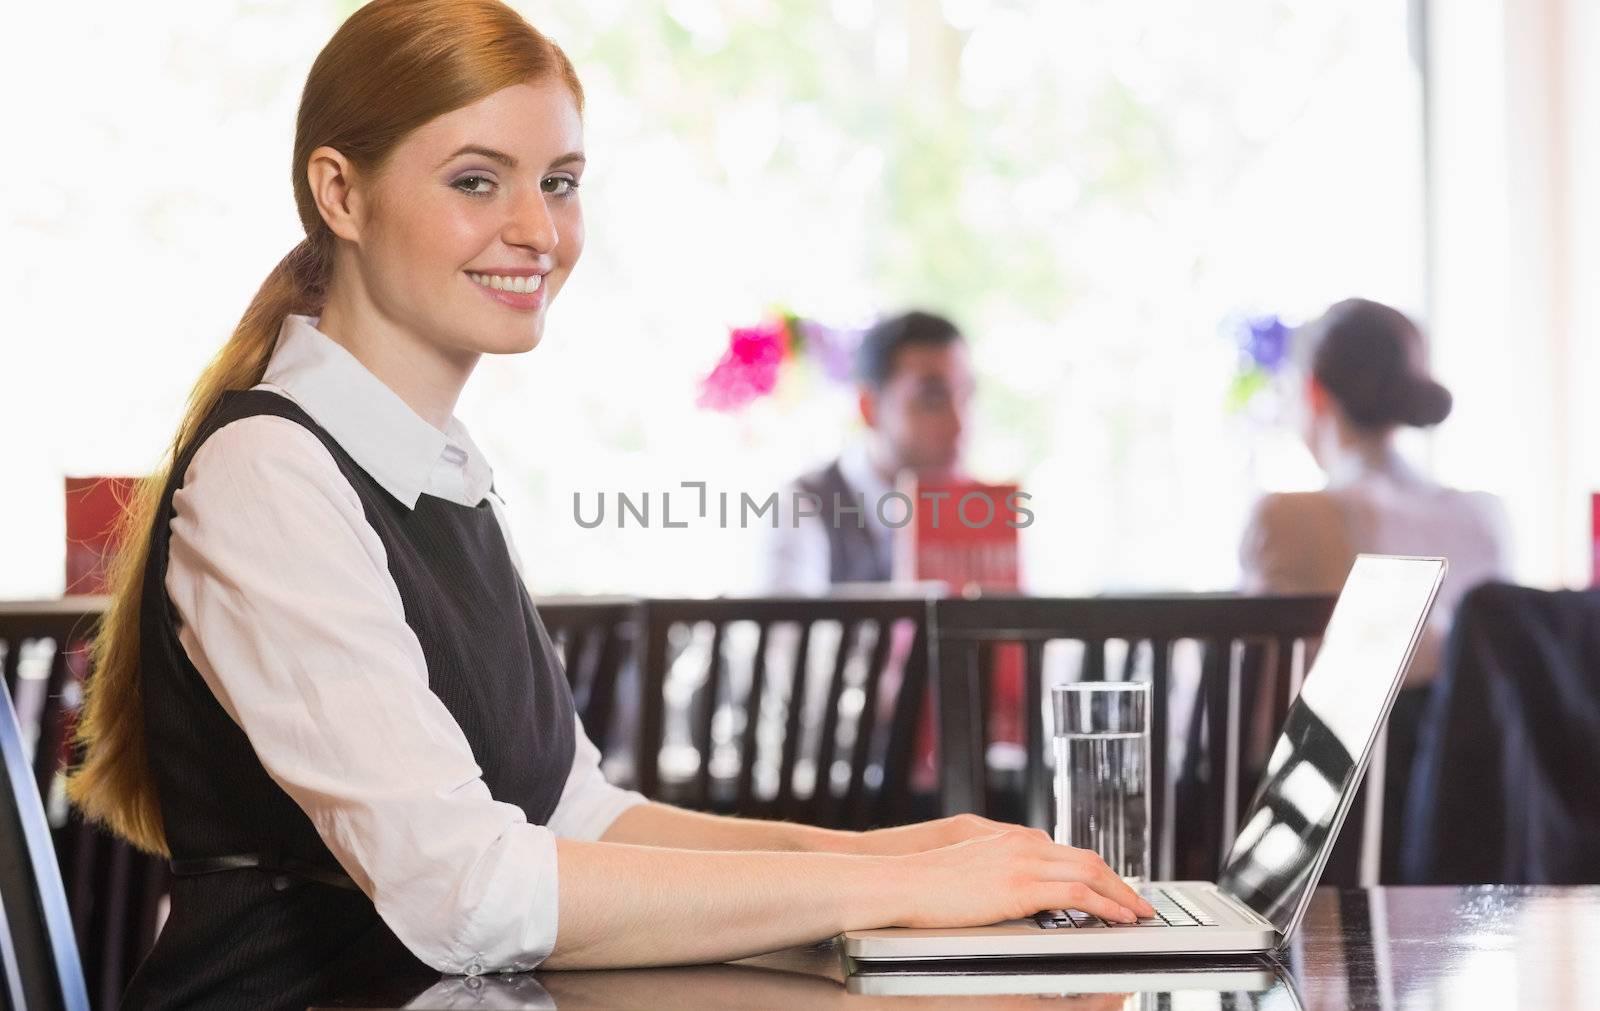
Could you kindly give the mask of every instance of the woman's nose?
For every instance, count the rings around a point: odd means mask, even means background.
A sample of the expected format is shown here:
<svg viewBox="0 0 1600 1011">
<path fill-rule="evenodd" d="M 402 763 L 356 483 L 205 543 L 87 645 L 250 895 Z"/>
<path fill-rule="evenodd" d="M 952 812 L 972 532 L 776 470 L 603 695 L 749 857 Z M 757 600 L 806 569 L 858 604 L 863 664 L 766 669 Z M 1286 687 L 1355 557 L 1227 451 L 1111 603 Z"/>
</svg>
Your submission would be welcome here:
<svg viewBox="0 0 1600 1011">
<path fill-rule="evenodd" d="M 559 234 L 542 192 L 536 191 L 522 197 L 513 208 L 513 214 L 504 231 L 503 238 L 508 244 L 528 246 L 542 253 L 547 253 L 554 249 L 559 240 Z"/>
</svg>

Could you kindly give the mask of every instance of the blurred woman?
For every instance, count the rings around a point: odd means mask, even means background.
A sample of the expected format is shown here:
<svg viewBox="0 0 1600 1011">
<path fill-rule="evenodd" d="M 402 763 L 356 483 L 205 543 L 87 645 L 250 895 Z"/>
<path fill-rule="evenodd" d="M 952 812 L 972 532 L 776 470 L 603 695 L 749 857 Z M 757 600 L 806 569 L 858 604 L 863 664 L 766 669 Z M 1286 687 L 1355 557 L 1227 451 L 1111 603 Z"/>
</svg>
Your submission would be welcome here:
<svg viewBox="0 0 1600 1011">
<path fill-rule="evenodd" d="M 1423 336 L 1407 316 L 1390 307 L 1361 298 L 1340 302 L 1294 335 L 1295 356 L 1310 365 L 1304 391 L 1303 436 L 1328 481 L 1323 491 L 1267 495 L 1256 504 L 1239 551 L 1246 593 L 1337 593 L 1358 553 L 1441 555 L 1449 559 L 1449 571 L 1406 686 L 1425 686 L 1437 674 L 1442 643 L 1457 604 L 1468 589 L 1488 579 L 1506 577 L 1510 566 L 1505 510 L 1493 495 L 1447 488 L 1422 474 L 1401 458 L 1394 441 L 1401 426 L 1432 427 L 1446 420 L 1452 408 L 1451 393 L 1427 374 Z"/>
<path fill-rule="evenodd" d="M 1271 494 L 1256 503 L 1240 548 L 1244 591 L 1264 594 L 1337 593 L 1358 553 L 1445 556 L 1450 567 L 1391 719 L 1386 771 L 1385 866 L 1392 866 L 1396 820 L 1415 744 L 1415 730 L 1428 684 L 1438 675 L 1445 637 L 1464 593 L 1483 581 L 1508 577 L 1510 559 L 1506 517 L 1501 503 L 1488 493 L 1462 491 L 1441 485 L 1409 465 L 1396 449 L 1396 435 L 1401 426 L 1430 427 L 1443 423 L 1452 409 L 1451 393 L 1428 375 L 1423 335 L 1408 317 L 1388 306 L 1361 298 L 1340 302 L 1294 334 L 1294 356 L 1309 368 L 1303 396 L 1303 436 L 1328 481 L 1320 492 Z"/>
</svg>

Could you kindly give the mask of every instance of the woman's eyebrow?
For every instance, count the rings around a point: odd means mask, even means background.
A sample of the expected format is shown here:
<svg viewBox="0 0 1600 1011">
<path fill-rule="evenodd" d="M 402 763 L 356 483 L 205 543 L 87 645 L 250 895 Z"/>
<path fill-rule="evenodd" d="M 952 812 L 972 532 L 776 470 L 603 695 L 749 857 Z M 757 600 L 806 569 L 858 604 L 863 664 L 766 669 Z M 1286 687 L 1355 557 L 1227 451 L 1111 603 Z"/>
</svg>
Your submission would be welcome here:
<svg viewBox="0 0 1600 1011">
<path fill-rule="evenodd" d="M 517 158 L 503 151 L 476 144 L 467 144 L 456 150 L 439 163 L 440 168 L 455 158 L 465 154 L 476 154 L 488 158 L 501 164 L 510 170 L 514 170 L 519 163 Z M 582 152 L 574 151 L 563 155 L 554 160 L 549 167 L 553 168 L 575 163 L 583 163 L 587 160 Z"/>
<path fill-rule="evenodd" d="M 440 162 L 438 167 L 442 167 L 453 159 L 464 154 L 476 154 L 486 157 L 499 163 L 510 169 L 515 169 L 518 163 L 515 157 L 499 150 L 475 144 L 467 144 L 458 149 Z"/>
</svg>

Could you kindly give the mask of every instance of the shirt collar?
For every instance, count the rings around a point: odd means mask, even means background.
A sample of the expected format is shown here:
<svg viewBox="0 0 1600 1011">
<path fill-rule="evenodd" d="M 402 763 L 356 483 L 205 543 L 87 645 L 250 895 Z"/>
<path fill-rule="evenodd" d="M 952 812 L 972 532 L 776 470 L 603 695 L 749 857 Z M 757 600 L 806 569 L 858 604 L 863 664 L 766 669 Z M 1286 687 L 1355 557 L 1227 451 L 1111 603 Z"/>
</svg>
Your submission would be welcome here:
<svg viewBox="0 0 1600 1011">
<path fill-rule="evenodd" d="M 869 513 L 875 510 L 876 502 L 892 490 L 889 484 L 884 481 L 871 461 L 865 440 L 857 439 L 847 445 L 841 453 L 838 461 L 841 475 L 853 490 L 863 493 Z"/>
<path fill-rule="evenodd" d="M 1393 444 L 1384 440 L 1368 444 L 1357 444 L 1349 447 L 1326 468 L 1329 488 L 1341 488 L 1375 478 L 1386 479 L 1397 484 L 1423 484 L 1423 479 L 1404 459 Z"/>
<path fill-rule="evenodd" d="M 332 436 L 350 456 L 390 494 L 412 509 L 425 492 L 471 506 L 481 501 L 492 485 L 492 469 L 461 423 L 452 415 L 443 432 L 424 419 L 344 347 L 316 328 L 320 317 L 289 313 L 284 320 L 262 382 L 289 396 Z"/>
</svg>

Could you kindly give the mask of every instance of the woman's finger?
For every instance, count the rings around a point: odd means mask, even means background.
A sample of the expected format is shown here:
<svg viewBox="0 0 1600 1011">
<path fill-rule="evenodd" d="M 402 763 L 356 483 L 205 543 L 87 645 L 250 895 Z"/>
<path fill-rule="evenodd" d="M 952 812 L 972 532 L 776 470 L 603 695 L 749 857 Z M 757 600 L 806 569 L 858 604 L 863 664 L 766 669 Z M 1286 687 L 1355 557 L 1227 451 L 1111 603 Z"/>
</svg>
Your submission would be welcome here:
<svg viewBox="0 0 1600 1011">
<path fill-rule="evenodd" d="M 1099 917 L 1103 920 L 1128 923 L 1137 919 L 1133 910 L 1096 891 L 1084 882 L 1048 882 L 1039 890 L 1039 894 L 1046 904 L 1043 908 L 1077 909 Z"/>
<path fill-rule="evenodd" d="M 1123 905 L 1136 911 L 1142 916 L 1155 916 L 1155 910 L 1145 898 L 1134 888 L 1101 861 L 1093 878 L 1097 890 Z"/>
<path fill-rule="evenodd" d="M 1105 874 L 1112 887 L 1109 896 L 1137 912 L 1141 917 L 1156 917 L 1156 909 L 1134 888 L 1107 867 Z"/>
<path fill-rule="evenodd" d="M 1069 881 L 1079 880 L 1089 884 L 1096 891 L 1119 904 L 1135 911 L 1142 916 L 1155 916 L 1155 910 L 1141 895 L 1118 875 L 1094 852 L 1052 845 L 1056 859 L 1058 880 Z"/>
</svg>

